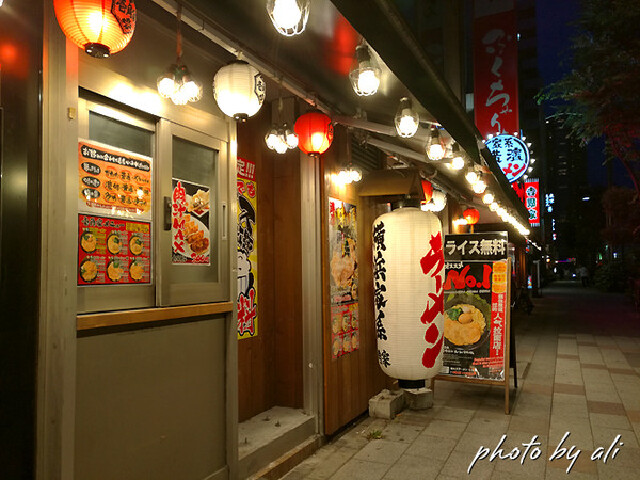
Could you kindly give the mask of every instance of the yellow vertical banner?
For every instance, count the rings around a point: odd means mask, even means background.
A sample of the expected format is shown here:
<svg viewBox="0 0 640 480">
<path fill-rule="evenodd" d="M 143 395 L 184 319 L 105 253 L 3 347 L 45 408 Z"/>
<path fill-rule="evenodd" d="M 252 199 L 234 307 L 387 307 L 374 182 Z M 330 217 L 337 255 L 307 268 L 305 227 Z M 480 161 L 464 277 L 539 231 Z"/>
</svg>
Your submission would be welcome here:
<svg viewBox="0 0 640 480">
<path fill-rule="evenodd" d="M 257 310 L 257 195 L 257 188 L 255 178 L 255 163 L 238 157 L 237 170 L 238 216 L 237 245 L 238 268 L 238 295 L 237 299 L 238 321 L 238 339 L 255 337 L 258 333 Z"/>
</svg>

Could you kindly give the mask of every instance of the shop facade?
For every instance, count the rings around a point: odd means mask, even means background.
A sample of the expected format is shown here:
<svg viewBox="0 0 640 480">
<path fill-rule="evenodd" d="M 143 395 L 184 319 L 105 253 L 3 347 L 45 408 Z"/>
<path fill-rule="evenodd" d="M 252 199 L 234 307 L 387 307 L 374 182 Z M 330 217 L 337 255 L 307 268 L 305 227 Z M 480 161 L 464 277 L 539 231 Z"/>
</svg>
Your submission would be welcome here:
<svg viewBox="0 0 640 480">
<path fill-rule="evenodd" d="M 180 107 L 158 95 L 157 78 L 175 58 L 177 4 L 167 1 L 139 1 L 134 35 L 128 47 L 107 59 L 91 58 L 64 36 L 50 2 L 36 2 L 45 28 L 27 34 L 29 81 L 15 76 L 14 65 L 3 57 L 2 105 L 4 109 L 2 241 L 3 285 L 7 267 L 17 260 L 8 254 L 25 241 L 10 228 L 21 208 L 30 230 L 26 243 L 37 255 L 21 255 L 31 276 L 22 286 L 4 287 L 3 302 L 20 291 L 39 301 L 22 300 L 10 311 L 25 320 L 20 331 L 34 392 L 24 388 L 34 407 L 22 417 L 33 425 L 33 471 L 37 478 L 203 478 L 246 478 L 292 450 L 308 454 L 367 410 L 369 398 L 394 384 L 380 369 L 374 315 L 372 222 L 397 202 L 424 200 L 423 180 L 431 183 L 447 200 L 437 214 L 445 233 L 466 233 L 468 227 L 457 222 L 466 208 L 474 205 L 482 209 L 480 223 L 505 228 L 457 172 L 425 158 L 423 144 L 436 126 L 445 144 L 457 141 L 504 206 L 522 216 L 512 191 L 491 165 L 490 153 L 479 149 L 472 125 L 458 104 L 461 93 L 439 90 L 432 104 L 425 103 L 426 87 L 405 80 L 412 68 L 424 75 L 427 62 L 420 51 L 400 61 L 393 49 L 377 48 L 386 31 L 406 46 L 413 43 L 398 32 L 397 17 L 388 17 L 390 2 L 381 2 L 364 24 L 352 10 L 358 2 L 316 2 L 306 37 L 277 39 L 260 0 L 248 5 L 189 3 L 182 8 L 182 59 L 204 86 L 201 100 Z M 239 56 L 257 68 L 263 76 L 267 94 L 260 111 L 243 123 L 222 113 L 209 86 L 216 73 Z M 297 148 L 280 155 L 265 146 L 265 135 L 274 123 L 294 123 L 304 112 L 321 111 L 333 120 L 333 142 L 321 156 L 309 156 Z M 386 90 L 374 101 L 356 97 L 347 79 L 356 47 L 365 39 L 381 64 Z M 393 119 L 399 98 L 409 95 L 424 121 L 416 139 L 397 139 Z M 12 137 L 6 129 L 20 121 L 18 103 L 24 98 L 27 129 Z M 363 173 L 362 182 L 344 183 L 338 175 L 348 167 Z M 428 71 L 426 85 L 447 85 L 438 72 Z M 25 186 L 15 165 L 28 158 Z M 319 51 L 327 55 L 318 66 Z"/>
</svg>

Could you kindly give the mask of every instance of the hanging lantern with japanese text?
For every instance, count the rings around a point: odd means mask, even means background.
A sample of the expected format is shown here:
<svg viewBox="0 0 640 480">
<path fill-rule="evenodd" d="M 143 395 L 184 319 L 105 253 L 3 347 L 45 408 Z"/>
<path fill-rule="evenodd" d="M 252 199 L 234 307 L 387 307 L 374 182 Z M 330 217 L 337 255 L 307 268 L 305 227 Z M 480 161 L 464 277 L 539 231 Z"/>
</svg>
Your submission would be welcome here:
<svg viewBox="0 0 640 480">
<path fill-rule="evenodd" d="M 133 0 L 54 0 L 54 10 L 60 26 L 67 38 L 91 56 L 99 58 L 105 58 L 124 49 L 132 38 L 136 21 L 136 10 Z"/>
<path fill-rule="evenodd" d="M 408 206 L 379 216 L 373 224 L 374 292 L 375 323 L 378 342 L 378 360 L 383 371 L 392 378 L 408 381 L 425 380 L 432 378 L 441 371 L 444 321 L 443 309 L 444 261 L 441 224 L 435 214 Z"/>
</svg>

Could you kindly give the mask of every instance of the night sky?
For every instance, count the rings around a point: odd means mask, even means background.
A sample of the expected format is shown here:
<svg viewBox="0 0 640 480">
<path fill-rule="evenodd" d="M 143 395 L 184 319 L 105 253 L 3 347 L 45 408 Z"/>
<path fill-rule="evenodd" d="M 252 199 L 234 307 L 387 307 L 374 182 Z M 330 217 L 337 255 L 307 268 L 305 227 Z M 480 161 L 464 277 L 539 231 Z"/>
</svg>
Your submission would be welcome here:
<svg viewBox="0 0 640 480">
<path fill-rule="evenodd" d="M 556 81 L 571 69 L 567 58 L 571 37 L 575 32 L 575 28 L 569 24 L 577 18 L 580 7 L 580 0 L 536 0 L 536 8 L 538 31 L 538 40 L 539 68 L 540 74 L 545 84 Z M 588 146 L 589 167 L 588 179 L 591 186 L 606 187 L 607 177 L 606 169 L 603 165 L 604 157 L 602 140 L 597 140 Z M 614 184 L 632 187 L 631 183 L 619 162 L 614 162 Z M 547 108 L 545 114 L 553 113 L 553 109 Z"/>
</svg>

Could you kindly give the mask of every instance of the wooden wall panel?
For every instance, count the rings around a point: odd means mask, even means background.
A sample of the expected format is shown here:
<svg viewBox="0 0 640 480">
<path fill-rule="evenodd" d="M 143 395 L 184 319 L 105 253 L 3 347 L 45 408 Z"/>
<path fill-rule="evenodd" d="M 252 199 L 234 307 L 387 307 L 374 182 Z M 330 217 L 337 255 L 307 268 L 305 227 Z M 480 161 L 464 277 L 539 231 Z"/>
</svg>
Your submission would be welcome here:
<svg viewBox="0 0 640 480">
<path fill-rule="evenodd" d="M 302 408 L 303 404 L 302 341 L 302 309 L 301 226 L 300 154 L 297 149 L 277 158 L 278 167 L 274 170 L 274 246 L 273 251 L 275 292 L 275 352 L 274 363 L 270 366 L 277 371 L 275 398 L 278 405 Z"/>
<path fill-rule="evenodd" d="M 332 434 L 361 414 L 367 411 L 369 398 L 384 388 L 391 386 L 391 381 L 380 369 L 377 358 L 377 341 L 373 317 L 372 250 L 371 227 L 375 218 L 383 211 L 369 199 L 358 197 L 355 186 L 339 187 L 331 181 L 331 175 L 347 164 L 347 134 L 344 129 L 336 128 L 334 143 L 328 152 L 322 156 L 324 176 L 322 201 L 323 309 L 324 403 L 324 434 Z M 357 211 L 357 226 L 358 306 L 360 341 L 359 349 L 336 359 L 332 359 L 331 344 L 331 313 L 330 298 L 328 218 L 329 196 L 356 205 Z"/>
<path fill-rule="evenodd" d="M 258 198 L 257 213 L 258 265 L 258 333 L 256 337 L 239 340 L 238 348 L 239 396 L 239 420 L 243 421 L 277 405 L 299 408 L 303 407 L 301 273 L 300 189 L 300 162 L 298 149 L 284 155 L 279 155 L 265 147 L 264 136 L 271 124 L 271 109 L 265 104 L 257 115 L 246 122 L 238 125 L 238 156 L 256 162 L 256 174 Z"/>
<path fill-rule="evenodd" d="M 274 369 L 269 367 L 269 360 L 274 357 L 275 331 L 273 319 L 274 313 L 273 219 L 274 192 L 273 183 L 273 157 L 265 146 L 260 133 L 270 123 L 271 113 L 269 108 L 262 108 L 258 114 L 243 124 L 238 124 L 238 156 L 256 162 L 257 199 L 258 293 L 258 333 L 257 337 L 238 340 L 239 409 L 239 420 L 243 421 L 270 408 L 275 404 L 274 391 L 275 374 Z"/>
</svg>

